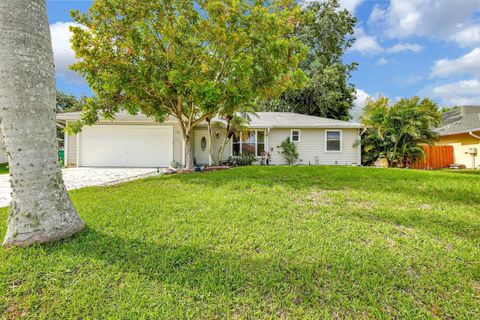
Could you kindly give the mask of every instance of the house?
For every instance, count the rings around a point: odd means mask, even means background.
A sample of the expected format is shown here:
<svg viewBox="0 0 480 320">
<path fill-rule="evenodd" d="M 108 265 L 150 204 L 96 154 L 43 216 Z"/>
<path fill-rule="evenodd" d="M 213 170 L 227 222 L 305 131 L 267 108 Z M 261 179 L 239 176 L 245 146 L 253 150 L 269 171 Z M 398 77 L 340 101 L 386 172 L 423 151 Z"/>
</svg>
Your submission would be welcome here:
<svg viewBox="0 0 480 320">
<path fill-rule="evenodd" d="M 480 168 L 480 106 L 464 106 L 460 107 L 457 107 L 447 112 L 442 115 L 442 126 L 434 130 L 440 135 L 439 141 L 435 144 L 440 145 L 450 145 L 454 147 L 454 160 L 456 164 L 462 164 L 469 168 Z"/>
<path fill-rule="evenodd" d="M 84 127 L 81 133 L 65 137 L 65 164 L 69 166 L 110 167 L 168 167 L 173 160 L 181 165 L 185 164 L 184 148 L 181 128 L 176 119 L 170 118 L 160 124 L 143 115 L 131 115 L 124 113 L 118 113 L 114 121 L 102 120 L 90 127 Z M 245 154 L 254 154 L 260 158 L 262 151 L 274 148 L 270 163 L 275 165 L 286 164 L 277 146 L 288 137 L 298 145 L 299 157 L 298 164 L 339 165 L 361 164 L 360 146 L 356 144 L 360 135 L 361 124 L 293 113 L 273 112 L 259 112 L 250 116 L 250 137 L 246 140 L 232 139 L 225 148 L 224 159 L 232 155 Z M 197 164 L 208 164 L 210 159 L 208 145 L 212 143 L 213 155 L 219 150 L 226 130 L 214 126 L 212 137 L 209 137 L 206 123 L 202 123 L 194 129 L 190 139 L 194 157 Z M 64 123 L 78 120 L 82 117 L 80 112 L 58 114 L 57 119 Z"/>
</svg>

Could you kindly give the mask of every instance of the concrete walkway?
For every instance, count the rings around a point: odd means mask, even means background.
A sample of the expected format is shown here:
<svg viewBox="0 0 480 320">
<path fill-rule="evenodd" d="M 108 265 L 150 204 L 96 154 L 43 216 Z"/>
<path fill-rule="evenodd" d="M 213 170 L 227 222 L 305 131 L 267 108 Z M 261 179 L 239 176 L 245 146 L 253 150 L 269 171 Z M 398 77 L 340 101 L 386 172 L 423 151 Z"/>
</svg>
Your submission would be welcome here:
<svg viewBox="0 0 480 320">
<path fill-rule="evenodd" d="M 157 170 L 150 168 L 70 168 L 62 170 L 65 183 L 68 190 L 81 188 L 89 186 L 95 186 L 119 183 L 144 177 L 157 174 Z M 10 178 L 8 174 L 0 175 L 0 207 L 8 206 L 11 200 Z"/>
</svg>

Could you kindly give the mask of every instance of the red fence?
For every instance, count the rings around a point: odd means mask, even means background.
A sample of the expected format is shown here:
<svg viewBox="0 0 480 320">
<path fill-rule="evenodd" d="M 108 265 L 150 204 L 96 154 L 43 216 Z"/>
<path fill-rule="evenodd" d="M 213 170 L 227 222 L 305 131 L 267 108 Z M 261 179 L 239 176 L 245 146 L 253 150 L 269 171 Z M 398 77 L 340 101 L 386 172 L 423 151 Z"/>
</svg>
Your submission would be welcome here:
<svg viewBox="0 0 480 320">
<path fill-rule="evenodd" d="M 454 163 L 454 151 L 453 146 L 424 146 L 425 151 L 427 156 L 422 160 L 410 165 L 410 169 L 422 169 L 431 170 L 436 169 L 445 168 Z"/>
</svg>

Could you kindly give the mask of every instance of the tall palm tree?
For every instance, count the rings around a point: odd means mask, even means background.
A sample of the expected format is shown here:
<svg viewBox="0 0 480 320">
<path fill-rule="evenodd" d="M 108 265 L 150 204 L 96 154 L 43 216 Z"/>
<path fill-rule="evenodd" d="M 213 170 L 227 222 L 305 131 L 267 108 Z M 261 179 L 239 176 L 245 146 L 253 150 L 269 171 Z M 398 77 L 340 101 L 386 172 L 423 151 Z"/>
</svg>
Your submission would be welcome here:
<svg viewBox="0 0 480 320">
<path fill-rule="evenodd" d="M 249 125 L 250 121 L 250 115 L 245 112 L 243 113 L 239 113 L 232 116 L 227 117 L 222 121 L 215 121 L 212 125 L 223 129 L 225 132 L 224 138 L 218 152 L 216 159 L 213 160 L 218 164 L 222 161 L 226 145 L 234 137 L 243 141 L 248 140 L 250 133 Z"/>
<path fill-rule="evenodd" d="M 364 113 L 361 120 L 365 127 L 362 137 L 362 144 L 364 153 L 363 158 L 363 162 L 368 165 L 373 163 L 379 158 L 386 158 L 392 167 L 408 167 L 413 163 L 425 157 L 424 145 L 432 145 L 437 138 L 437 134 L 432 129 L 438 126 L 441 120 L 441 116 L 436 104 L 428 99 L 420 100 L 417 96 L 410 99 L 402 99 L 390 106 L 390 99 L 381 97 L 375 101 L 369 101 L 364 109 Z"/>
<path fill-rule="evenodd" d="M 12 190 L 12 201 L 4 245 L 25 246 L 36 243 L 43 243 L 58 240 L 71 236 L 84 228 L 84 223 L 79 217 L 66 192 L 57 156 L 55 109 L 55 85 L 53 55 L 45 0 L 0 0 L 0 126 L 7 148 Z"/>
</svg>

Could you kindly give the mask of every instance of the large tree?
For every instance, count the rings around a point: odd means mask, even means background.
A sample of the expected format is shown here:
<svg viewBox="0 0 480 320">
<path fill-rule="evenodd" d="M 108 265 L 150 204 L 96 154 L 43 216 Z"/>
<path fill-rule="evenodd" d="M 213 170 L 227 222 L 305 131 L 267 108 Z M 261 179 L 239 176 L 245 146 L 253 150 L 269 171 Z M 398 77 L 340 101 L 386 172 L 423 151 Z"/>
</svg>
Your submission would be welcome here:
<svg viewBox="0 0 480 320">
<path fill-rule="evenodd" d="M 344 63 L 342 59 L 345 52 L 354 42 L 353 34 L 356 21 L 355 17 L 346 10 L 341 10 L 338 0 L 330 0 L 326 1 L 305 2 L 302 14 L 304 23 L 296 29 L 296 34 L 310 49 L 306 59 L 301 65 L 302 70 L 306 73 L 309 79 L 308 83 L 304 88 L 289 90 L 282 95 L 280 99 L 270 99 L 262 103 L 261 108 L 267 111 L 289 111 L 318 116 L 344 120 L 350 120 L 350 112 L 355 96 L 355 87 L 348 82 L 352 71 L 356 69 L 357 63 Z"/>
<path fill-rule="evenodd" d="M 55 107 L 55 85 L 53 55 L 45 0 L 1 0 L 0 5 L 0 105 L 1 130 L 7 147 L 12 190 L 12 200 L 4 245 L 26 246 L 35 243 L 42 243 L 69 237 L 84 228 L 84 224 L 77 214 L 66 192 L 57 158 Z"/>
<path fill-rule="evenodd" d="M 80 99 L 73 95 L 68 94 L 62 91 L 57 91 L 56 94 L 56 109 L 58 113 L 67 112 L 73 112 L 82 111 L 83 107 L 85 104 L 86 99 L 89 99 L 85 96 L 82 96 Z"/>
<path fill-rule="evenodd" d="M 428 99 L 420 100 L 418 96 L 410 99 L 402 99 L 393 105 L 388 98 L 381 97 L 376 100 L 369 100 L 366 105 L 361 120 L 365 127 L 361 140 L 363 151 L 363 156 L 362 160 L 365 165 L 370 165 L 380 158 L 386 158 L 392 167 L 407 167 L 412 163 L 425 157 L 425 153 L 423 145 L 433 145 L 438 136 L 432 129 L 438 126 L 441 122 L 441 113 L 435 103 Z"/>
<path fill-rule="evenodd" d="M 293 33 L 299 23 L 300 9 L 294 0 L 271 1 L 267 0 L 96 0 L 87 14 L 73 13 L 74 20 L 82 26 L 72 28 L 73 34 L 72 42 L 78 61 L 72 68 L 84 76 L 96 95 L 96 103 L 88 103 L 82 121 L 71 129 L 79 131 L 82 125 L 96 123 L 100 114 L 107 118 L 113 118 L 116 112 L 123 109 L 133 114 L 140 112 L 161 122 L 170 116 L 176 118 L 181 127 L 183 135 L 187 168 L 192 168 L 193 162 L 190 141 L 192 130 L 196 125 L 217 115 L 231 114 L 253 104 L 257 99 L 277 96 L 288 88 L 300 85 L 304 82 L 304 73 L 297 67 L 306 54 L 306 48 Z"/>
</svg>

